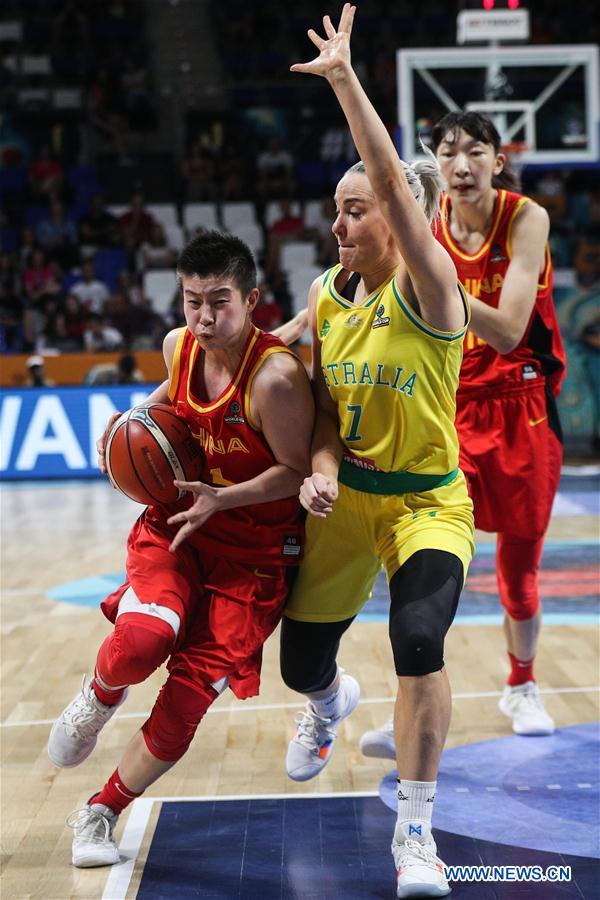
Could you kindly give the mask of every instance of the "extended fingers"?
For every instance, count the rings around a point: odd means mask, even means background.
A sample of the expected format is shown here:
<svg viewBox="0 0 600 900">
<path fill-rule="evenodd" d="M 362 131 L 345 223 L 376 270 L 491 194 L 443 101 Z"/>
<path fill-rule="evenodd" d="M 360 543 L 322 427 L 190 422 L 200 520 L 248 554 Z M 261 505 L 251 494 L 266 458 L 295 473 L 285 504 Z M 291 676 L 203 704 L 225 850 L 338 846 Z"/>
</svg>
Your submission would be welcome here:
<svg viewBox="0 0 600 900">
<path fill-rule="evenodd" d="M 169 547 L 170 552 L 174 552 L 194 529 L 192 525 L 188 523 L 187 525 L 182 526 L 177 533 L 174 538 Z"/>
<path fill-rule="evenodd" d="M 173 483 L 178 489 L 194 493 L 200 493 L 200 482 L 190 482 L 179 480 L 174 480 Z"/>
<path fill-rule="evenodd" d="M 336 31 L 332 23 L 329 15 L 323 15 L 323 24 L 328 38 L 332 38 L 336 36 Z"/>
<path fill-rule="evenodd" d="M 307 33 L 309 38 L 318 49 L 321 50 L 327 41 L 321 37 L 315 30 L 311 28 Z"/>
<path fill-rule="evenodd" d="M 339 32 L 345 32 L 350 34 L 352 30 L 353 22 L 356 10 L 356 7 L 349 3 L 345 3 L 342 12 L 338 29 Z"/>
<path fill-rule="evenodd" d="M 171 525 L 174 524 L 185 523 L 189 522 L 188 511 L 184 511 L 175 514 L 167 519 L 167 523 Z"/>
</svg>

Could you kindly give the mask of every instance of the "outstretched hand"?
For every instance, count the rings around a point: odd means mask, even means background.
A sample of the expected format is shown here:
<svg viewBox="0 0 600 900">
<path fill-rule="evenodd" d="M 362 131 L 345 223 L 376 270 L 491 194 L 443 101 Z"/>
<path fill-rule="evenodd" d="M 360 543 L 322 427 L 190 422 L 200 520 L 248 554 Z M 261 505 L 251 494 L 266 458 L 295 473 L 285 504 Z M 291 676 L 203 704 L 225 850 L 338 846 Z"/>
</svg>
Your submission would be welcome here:
<svg viewBox="0 0 600 900">
<path fill-rule="evenodd" d="M 111 416 L 103 433 L 96 443 L 96 447 L 98 454 L 98 467 L 103 474 L 107 474 L 106 457 L 106 445 L 108 438 L 115 423 L 123 414 L 119 412 L 115 412 Z"/>
<path fill-rule="evenodd" d="M 356 7 L 349 3 L 345 3 L 342 12 L 337 32 L 328 15 L 323 17 L 323 24 L 327 37 L 323 38 L 312 29 L 308 29 L 308 36 L 319 51 L 319 55 L 309 62 L 305 63 L 298 63 L 291 66 L 290 71 L 317 75 L 330 79 L 335 76 L 337 71 L 347 69 L 350 65 L 350 38 Z"/>
<path fill-rule="evenodd" d="M 189 491 L 197 496 L 194 503 L 186 510 L 173 515 L 167 520 L 170 525 L 181 525 L 174 538 L 169 548 L 174 553 L 178 546 L 192 533 L 204 524 L 207 520 L 220 507 L 219 489 L 202 482 L 190 482 L 175 480 L 174 484 L 181 490 Z"/>
</svg>

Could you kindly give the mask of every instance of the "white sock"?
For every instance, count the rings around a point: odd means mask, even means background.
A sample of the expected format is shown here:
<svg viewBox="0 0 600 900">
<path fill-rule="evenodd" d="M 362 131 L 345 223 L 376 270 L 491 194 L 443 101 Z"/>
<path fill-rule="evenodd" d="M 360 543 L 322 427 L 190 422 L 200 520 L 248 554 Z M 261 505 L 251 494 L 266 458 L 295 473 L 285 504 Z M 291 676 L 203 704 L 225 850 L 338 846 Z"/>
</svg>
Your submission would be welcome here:
<svg viewBox="0 0 600 900">
<path fill-rule="evenodd" d="M 343 709 L 344 693 L 342 689 L 341 678 L 341 674 L 338 667 L 336 675 L 329 687 L 321 691 L 307 695 L 317 715 L 326 718 L 330 718 L 338 716 Z"/>
<path fill-rule="evenodd" d="M 395 841 L 402 842 L 408 838 L 425 842 L 431 833 L 431 827 L 433 803 L 435 796 L 437 781 L 431 782 L 414 781 L 398 779 L 398 813 L 395 831 Z"/>
</svg>

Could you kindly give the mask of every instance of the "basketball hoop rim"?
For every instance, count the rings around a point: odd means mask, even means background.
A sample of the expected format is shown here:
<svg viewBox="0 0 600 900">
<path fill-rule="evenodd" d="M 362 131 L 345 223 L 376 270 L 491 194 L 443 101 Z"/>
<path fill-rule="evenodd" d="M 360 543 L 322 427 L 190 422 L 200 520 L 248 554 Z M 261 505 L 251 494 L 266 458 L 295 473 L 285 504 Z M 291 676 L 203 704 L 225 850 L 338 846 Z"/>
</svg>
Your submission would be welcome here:
<svg viewBox="0 0 600 900">
<path fill-rule="evenodd" d="M 501 145 L 501 152 L 505 154 L 510 158 L 525 153 L 530 149 L 530 145 L 524 141 L 517 141 L 515 142 L 511 142 Z"/>
</svg>

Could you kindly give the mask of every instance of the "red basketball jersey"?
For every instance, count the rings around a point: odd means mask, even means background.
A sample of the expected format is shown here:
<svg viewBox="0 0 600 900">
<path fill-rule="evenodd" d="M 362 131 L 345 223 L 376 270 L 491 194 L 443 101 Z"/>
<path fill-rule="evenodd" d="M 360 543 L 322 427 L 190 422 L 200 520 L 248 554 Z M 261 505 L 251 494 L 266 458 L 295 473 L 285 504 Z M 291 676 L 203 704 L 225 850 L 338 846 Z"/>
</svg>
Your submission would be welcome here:
<svg viewBox="0 0 600 900">
<path fill-rule="evenodd" d="M 175 410 L 188 424 L 201 447 L 202 465 L 200 480 L 216 486 L 225 486 L 250 480 L 276 464 L 275 458 L 262 434 L 252 422 L 249 401 L 252 382 L 261 365 L 271 353 L 290 352 L 278 338 L 253 327 L 248 337 L 238 368 L 231 381 L 216 400 L 210 402 L 199 394 L 198 366 L 204 351 L 188 329 L 182 329 L 174 354 L 169 396 Z M 296 565 L 301 557 L 303 538 L 298 495 L 285 499 L 230 509 L 213 514 L 188 540 L 200 550 L 205 549 L 218 555 L 244 561 Z M 169 514 L 176 510 L 189 508 L 194 499 L 187 496 L 169 508 Z"/>
<path fill-rule="evenodd" d="M 565 374 L 566 358 L 552 297 L 553 275 L 549 249 L 546 246 L 546 259 L 544 271 L 539 283 L 535 303 L 520 344 L 508 354 L 502 355 L 470 331 L 466 334 L 458 395 L 487 387 L 486 394 L 517 384 L 536 383 L 541 376 L 545 376 L 554 394 L 558 394 Z M 524 204 L 533 201 L 521 195 L 498 189 L 492 225 L 481 248 L 475 254 L 467 254 L 454 239 L 450 230 L 451 204 L 449 197 L 444 194 L 436 235 L 437 239 L 449 252 L 455 264 L 459 278 L 469 294 L 497 309 L 507 269 L 511 259 L 511 230 L 517 214 Z"/>
</svg>

